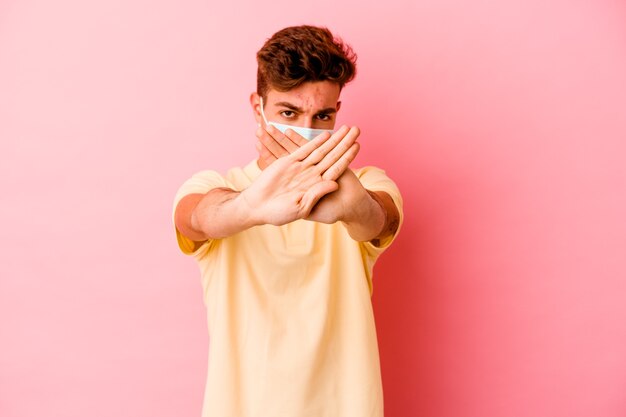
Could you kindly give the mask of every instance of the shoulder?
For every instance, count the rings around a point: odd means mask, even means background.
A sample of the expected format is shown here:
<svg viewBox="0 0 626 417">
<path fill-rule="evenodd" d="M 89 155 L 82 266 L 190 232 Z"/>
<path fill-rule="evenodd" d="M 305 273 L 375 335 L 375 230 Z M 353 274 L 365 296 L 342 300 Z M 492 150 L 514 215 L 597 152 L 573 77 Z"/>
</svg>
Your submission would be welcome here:
<svg viewBox="0 0 626 417">
<path fill-rule="evenodd" d="M 364 178 L 369 179 L 389 179 L 388 175 L 384 169 L 374 166 L 363 166 L 352 170 L 357 176 L 360 179 Z"/>
<path fill-rule="evenodd" d="M 367 166 L 353 170 L 364 188 L 371 192 L 380 193 L 386 193 L 391 199 L 398 213 L 398 223 L 394 234 L 389 236 L 376 244 L 372 242 L 362 242 L 362 246 L 366 252 L 370 257 L 375 258 L 394 241 L 402 225 L 404 216 L 403 209 L 403 199 L 399 189 L 394 180 L 390 178 L 384 170 L 378 167 L 372 166 Z"/>
<path fill-rule="evenodd" d="M 397 185 L 394 180 L 390 178 L 386 171 L 378 167 L 372 166 L 367 166 L 355 169 L 353 171 L 364 187 L 371 191 L 382 191 L 399 196 L 400 198 L 400 192 Z"/>
<path fill-rule="evenodd" d="M 204 194 L 214 188 L 223 187 L 227 187 L 227 180 L 217 172 L 212 170 L 204 170 L 195 173 L 181 184 L 176 193 L 175 198 L 176 202 L 183 198 L 185 195 L 198 193 L 199 194 Z"/>
<path fill-rule="evenodd" d="M 232 188 L 226 178 L 216 171 L 212 170 L 203 170 L 195 173 L 185 180 L 178 188 L 175 194 L 173 204 L 173 216 L 179 203 L 185 196 L 192 194 L 205 194 L 214 188 L 227 187 Z"/>
</svg>

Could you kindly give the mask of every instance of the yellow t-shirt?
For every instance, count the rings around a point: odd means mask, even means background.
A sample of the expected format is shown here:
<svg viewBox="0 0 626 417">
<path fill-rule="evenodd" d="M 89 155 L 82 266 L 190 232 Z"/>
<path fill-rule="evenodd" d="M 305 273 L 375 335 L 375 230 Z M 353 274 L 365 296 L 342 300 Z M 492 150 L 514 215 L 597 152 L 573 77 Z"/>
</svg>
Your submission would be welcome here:
<svg viewBox="0 0 626 417">
<path fill-rule="evenodd" d="M 396 236 L 388 237 L 377 247 L 369 242 L 358 242 L 352 239 L 341 222 L 330 225 L 302 219 L 283 226 L 264 225 L 254 227 L 227 238 L 207 241 L 198 246 L 176 230 L 179 247 L 186 254 L 192 254 L 198 263 L 208 318 L 209 346 L 208 371 L 202 417 L 383 417 L 383 397 L 376 332 L 371 301 L 372 285 L 372 269 L 377 258 Z M 191 193 L 205 193 L 216 187 L 227 187 L 240 191 L 247 187 L 262 173 L 255 160 L 243 168 L 233 168 L 224 177 L 213 171 L 199 171 L 182 185 L 175 196 L 174 209 L 184 196 Z M 364 186 L 371 191 L 385 191 L 391 196 L 399 210 L 402 224 L 402 200 L 396 185 L 378 168 L 367 167 L 354 171 Z"/>
</svg>

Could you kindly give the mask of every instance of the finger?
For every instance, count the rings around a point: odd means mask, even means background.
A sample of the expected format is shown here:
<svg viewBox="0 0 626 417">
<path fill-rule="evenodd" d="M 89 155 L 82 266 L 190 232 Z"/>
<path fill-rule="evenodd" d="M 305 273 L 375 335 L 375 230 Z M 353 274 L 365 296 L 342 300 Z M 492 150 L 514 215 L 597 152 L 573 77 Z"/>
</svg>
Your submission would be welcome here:
<svg viewBox="0 0 626 417">
<path fill-rule="evenodd" d="M 266 165 L 269 165 L 278 159 L 276 158 L 260 141 L 256 143 L 256 147 L 259 153 L 259 157 L 266 162 Z"/>
<path fill-rule="evenodd" d="M 291 154 L 294 160 L 301 161 L 307 158 L 310 154 L 316 150 L 326 142 L 331 137 L 326 131 L 324 133 L 316 137 L 310 141 L 303 145 Z"/>
<path fill-rule="evenodd" d="M 291 129 L 289 129 L 284 133 L 279 130 L 272 125 L 268 125 L 267 130 L 270 135 L 278 143 L 289 153 L 293 153 L 300 145 L 289 137 L 288 133 L 292 133 L 299 137 L 306 142 L 309 142 L 296 133 Z"/>
<path fill-rule="evenodd" d="M 322 181 L 317 183 L 308 189 L 304 194 L 301 201 L 301 208 L 299 214 L 300 218 L 304 218 L 308 216 L 315 205 L 320 199 L 326 195 L 335 191 L 339 188 L 338 184 L 334 181 Z"/>
<path fill-rule="evenodd" d="M 343 126 L 334 133 L 322 144 L 318 148 L 314 150 L 305 158 L 304 162 L 308 165 L 314 165 L 321 161 L 322 159 L 344 139 L 349 131 L 348 126 Z M 313 139 L 314 141 L 328 135 L 321 135 Z"/>
<path fill-rule="evenodd" d="M 285 133 L 288 139 L 298 147 L 303 146 L 309 142 L 310 141 L 306 139 L 302 136 L 293 130 L 291 129 L 287 129 Z"/>
<path fill-rule="evenodd" d="M 328 169 L 334 164 L 341 159 L 344 154 L 349 150 L 356 141 L 360 133 L 359 127 L 352 127 L 343 139 L 317 164 L 320 172 L 324 172 Z"/>
<path fill-rule="evenodd" d="M 285 156 L 289 154 L 286 149 L 281 146 L 265 129 L 259 127 L 257 130 L 256 135 L 259 140 L 269 151 L 274 157 L 279 158 Z"/>
<path fill-rule="evenodd" d="M 356 142 L 343 154 L 339 160 L 332 165 L 321 175 L 324 180 L 335 180 L 341 176 L 349 166 L 351 162 L 355 159 L 360 149 L 360 144 Z"/>
<path fill-rule="evenodd" d="M 343 154 L 355 143 L 359 133 L 359 129 L 355 127 L 348 129 L 346 126 L 347 133 L 342 129 L 335 133 L 344 134 L 344 135 L 333 136 L 321 147 L 310 155 L 305 162 L 317 165 L 318 171 L 322 173 L 340 159 Z"/>
</svg>

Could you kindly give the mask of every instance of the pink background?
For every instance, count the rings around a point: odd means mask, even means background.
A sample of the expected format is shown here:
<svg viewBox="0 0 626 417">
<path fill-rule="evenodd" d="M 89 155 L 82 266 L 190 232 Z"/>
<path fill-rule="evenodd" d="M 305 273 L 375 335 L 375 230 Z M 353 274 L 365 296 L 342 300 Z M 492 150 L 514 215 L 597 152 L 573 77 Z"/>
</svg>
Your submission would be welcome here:
<svg viewBox="0 0 626 417">
<path fill-rule="evenodd" d="M 386 416 L 479 417 L 619 417 L 626 415 L 626 12 L 624 2 L 519 0 L 462 2 L 445 0 L 362 2 L 229 2 L 141 0 L 4 0 L 0 5 L 0 175 L 2 234 L 0 257 L 0 413 L 1 417 L 199 416 L 204 386 L 208 339 L 197 266 L 177 251 L 171 221 L 171 204 L 177 187 L 194 172 L 208 167 L 221 171 L 254 158 L 255 125 L 247 100 L 255 85 L 255 52 L 273 32 L 287 25 L 306 23 L 326 25 L 351 43 L 359 55 L 359 75 L 344 91 L 340 121 L 362 127 L 362 150 L 357 163 L 384 167 L 404 192 L 406 221 L 399 239 L 376 266 L 374 299 L 384 383 Z"/>
</svg>

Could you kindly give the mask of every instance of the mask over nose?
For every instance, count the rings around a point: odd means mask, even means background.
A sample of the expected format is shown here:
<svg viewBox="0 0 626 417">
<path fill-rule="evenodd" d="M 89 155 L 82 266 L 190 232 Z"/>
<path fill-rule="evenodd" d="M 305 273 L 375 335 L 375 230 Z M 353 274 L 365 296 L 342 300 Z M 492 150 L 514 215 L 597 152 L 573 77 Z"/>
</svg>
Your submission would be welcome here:
<svg viewBox="0 0 626 417">
<path fill-rule="evenodd" d="M 260 100 L 261 110 L 261 114 L 264 120 L 267 125 L 271 125 L 275 127 L 284 134 L 287 129 L 291 129 L 306 139 L 311 140 L 324 132 L 328 132 L 332 135 L 336 130 L 326 129 L 317 129 L 295 126 L 289 125 L 268 121 L 265 116 L 263 108 L 264 106 L 263 102 L 263 98 L 261 96 Z"/>
</svg>

